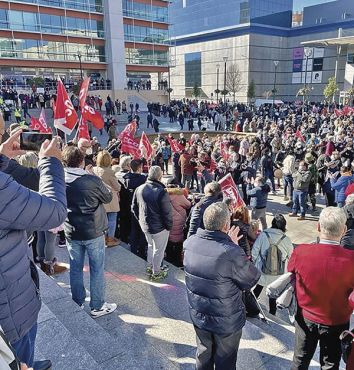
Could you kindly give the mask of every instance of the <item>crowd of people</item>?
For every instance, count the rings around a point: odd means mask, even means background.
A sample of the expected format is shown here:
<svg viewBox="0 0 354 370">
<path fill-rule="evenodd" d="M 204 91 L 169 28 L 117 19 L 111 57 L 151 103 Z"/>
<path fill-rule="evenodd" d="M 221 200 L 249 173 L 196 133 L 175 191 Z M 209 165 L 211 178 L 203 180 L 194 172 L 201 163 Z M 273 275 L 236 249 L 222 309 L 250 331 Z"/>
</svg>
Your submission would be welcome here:
<svg viewBox="0 0 354 370">
<path fill-rule="evenodd" d="M 165 261 L 184 269 L 190 314 L 197 336 L 196 369 L 235 369 L 238 349 L 247 315 L 254 316 L 259 314 L 255 300 L 265 288 L 269 299 L 269 314 L 276 315 L 279 306 L 287 308 L 295 324 L 295 345 L 292 369 L 308 369 L 319 341 L 321 368 L 338 369 L 342 354 L 340 336 L 348 328 L 354 305 L 354 176 L 353 115 L 335 114 L 334 107 L 324 104 L 305 104 L 290 103 L 278 106 L 217 105 L 205 102 L 175 101 L 160 110 L 183 129 L 184 120 L 208 120 L 215 128 L 215 134 L 202 130 L 198 133 L 157 134 L 151 139 L 152 151 L 151 159 L 138 158 L 124 151 L 112 115 L 118 108 L 114 101 L 107 98 L 106 117 L 109 139 L 106 146 L 96 138 L 73 140 L 63 144 L 57 138 L 43 144 L 39 153 L 23 152 L 18 147 L 20 132 L 16 123 L 5 132 L 5 125 L 0 126 L 0 185 L 0 242 L 3 247 L 0 256 L 0 273 L 3 283 L 0 290 L 2 312 L 0 324 L 21 363 L 36 369 L 48 369 L 48 362 L 36 364 L 33 357 L 37 318 L 40 306 L 35 264 L 49 275 L 66 272 L 69 267 L 57 260 L 56 245 L 66 246 L 70 257 L 70 284 L 73 300 L 82 308 L 85 304 L 86 293 L 83 276 L 83 260 L 87 253 L 90 269 L 90 312 L 93 319 L 114 312 L 117 305 L 105 301 L 104 266 L 106 248 L 114 248 L 123 243 L 128 245 L 132 253 L 146 260 L 146 274 L 152 282 L 162 282 L 168 276 L 169 266 Z M 283 197 L 289 209 L 289 215 L 304 223 L 308 215 L 318 217 L 318 239 L 314 228 L 314 244 L 300 244 L 287 235 L 287 217 L 275 213 L 269 226 L 267 219 L 269 193 Z M 230 175 L 241 198 L 237 208 L 226 195 L 220 182 Z M 128 121 L 135 121 L 140 108 L 132 105 Z M 235 131 L 227 133 L 216 132 L 225 128 Z M 322 210 L 321 194 L 326 204 Z M 97 100 L 88 97 L 94 106 Z M 33 257 L 28 258 L 29 246 Z M 148 115 L 147 124 L 152 123 Z"/>
</svg>

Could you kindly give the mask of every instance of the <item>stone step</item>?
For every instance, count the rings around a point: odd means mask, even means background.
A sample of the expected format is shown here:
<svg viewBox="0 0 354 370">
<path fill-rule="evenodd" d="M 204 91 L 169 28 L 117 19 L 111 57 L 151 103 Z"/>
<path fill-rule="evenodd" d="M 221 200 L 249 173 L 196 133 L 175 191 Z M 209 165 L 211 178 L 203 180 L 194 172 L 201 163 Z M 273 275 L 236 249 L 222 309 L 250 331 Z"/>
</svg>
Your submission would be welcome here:
<svg viewBox="0 0 354 370">
<path fill-rule="evenodd" d="M 89 306 L 83 311 L 70 299 L 69 272 L 59 275 L 54 279 L 42 276 L 42 285 L 44 306 L 40 316 L 48 319 L 41 321 L 39 328 L 39 339 L 37 347 L 40 355 L 54 360 L 53 369 L 77 369 L 75 360 L 79 355 L 82 347 L 83 361 L 91 358 L 96 369 L 194 369 L 195 345 L 195 332 L 190 320 L 184 280 L 184 272 L 171 265 L 169 275 L 163 283 L 151 283 L 145 273 L 146 262 L 132 254 L 129 250 L 121 247 L 106 249 L 106 301 L 117 303 L 118 307 L 115 313 L 94 320 L 89 315 Z M 244 329 L 239 352 L 238 369 L 281 369 L 290 368 L 294 344 L 294 327 L 286 322 L 270 317 L 270 326 L 256 319 L 249 320 Z M 46 328 L 51 327 L 49 320 L 55 320 L 74 343 L 72 347 L 77 348 L 72 355 L 71 346 L 59 345 L 65 338 L 61 335 L 55 337 L 58 342 L 54 347 L 51 343 L 52 332 Z M 68 262 L 67 249 L 58 249 L 58 257 L 60 261 Z M 85 287 L 89 288 L 89 278 L 88 267 L 84 268 Z M 315 370 L 319 366 L 317 361 L 313 361 L 310 368 Z M 54 356 L 49 355 L 54 349 Z"/>
</svg>

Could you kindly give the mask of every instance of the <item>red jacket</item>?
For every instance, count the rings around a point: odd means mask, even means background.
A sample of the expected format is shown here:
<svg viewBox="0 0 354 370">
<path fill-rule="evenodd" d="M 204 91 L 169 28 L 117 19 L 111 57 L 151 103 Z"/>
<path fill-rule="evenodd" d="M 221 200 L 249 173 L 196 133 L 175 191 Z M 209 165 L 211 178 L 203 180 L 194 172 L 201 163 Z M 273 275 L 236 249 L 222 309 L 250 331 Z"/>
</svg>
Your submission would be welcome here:
<svg viewBox="0 0 354 370">
<path fill-rule="evenodd" d="M 349 301 L 349 296 L 353 290 L 354 286 L 354 252 L 350 250 L 345 249 L 338 245 L 324 244 L 312 244 L 308 245 L 304 244 L 297 247 L 292 254 L 288 266 L 288 271 L 296 274 L 296 293 L 298 305 L 302 310 L 303 316 L 310 321 L 321 324 L 331 326 L 345 324 L 349 322 L 353 310 L 350 306 Z"/>
</svg>

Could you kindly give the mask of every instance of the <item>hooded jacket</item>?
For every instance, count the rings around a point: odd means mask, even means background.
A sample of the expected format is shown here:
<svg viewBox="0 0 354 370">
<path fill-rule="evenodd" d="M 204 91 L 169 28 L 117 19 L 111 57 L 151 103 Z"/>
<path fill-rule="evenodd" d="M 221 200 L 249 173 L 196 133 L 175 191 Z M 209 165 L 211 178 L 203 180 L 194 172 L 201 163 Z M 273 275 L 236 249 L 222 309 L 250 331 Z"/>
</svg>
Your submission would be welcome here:
<svg viewBox="0 0 354 370">
<path fill-rule="evenodd" d="M 221 335 L 227 335 L 239 331 L 245 325 L 246 317 L 245 308 L 242 298 L 242 291 L 251 289 L 257 282 L 260 276 L 260 272 L 247 258 L 244 252 L 238 245 L 234 244 L 228 235 L 220 231 L 213 231 L 198 229 L 197 233 L 186 240 L 184 244 L 184 261 L 189 309 L 192 322 L 198 328 Z"/>
<path fill-rule="evenodd" d="M 104 184 L 102 180 L 98 176 L 92 175 L 80 168 L 65 168 L 65 176 L 66 190 L 68 205 L 68 216 L 65 222 L 64 227 L 66 237 L 70 240 L 90 240 L 95 239 L 103 235 L 108 228 L 108 222 L 106 212 L 103 204 L 109 204 L 112 200 L 112 194 Z"/>
<path fill-rule="evenodd" d="M 38 168 L 40 177 L 39 184 L 39 193 L 34 192 L 18 184 L 10 175 L 0 172 L 0 276 L 0 324 L 3 329 L 8 340 L 13 343 L 24 337 L 37 321 L 39 311 L 41 306 L 39 292 L 35 282 L 38 278 L 38 274 L 29 257 L 30 250 L 28 246 L 26 230 L 30 229 L 38 231 L 45 231 L 59 226 L 64 222 L 67 212 L 63 166 L 57 158 L 44 158 L 39 161 Z M 5 170 L 9 162 L 8 158 L 0 155 L 0 171 Z M 21 166 L 16 169 L 21 176 Z"/>
</svg>

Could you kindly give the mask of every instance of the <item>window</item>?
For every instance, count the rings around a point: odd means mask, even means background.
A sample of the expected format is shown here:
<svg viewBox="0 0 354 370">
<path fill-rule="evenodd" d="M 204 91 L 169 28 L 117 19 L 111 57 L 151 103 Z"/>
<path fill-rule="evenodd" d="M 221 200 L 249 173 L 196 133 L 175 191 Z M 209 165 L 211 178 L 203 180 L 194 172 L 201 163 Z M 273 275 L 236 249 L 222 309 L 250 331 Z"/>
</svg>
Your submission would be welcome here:
<svg viewBox="0 0 354 370">
<path fill-rule="evenodd" d="M 201 52 L 194 52 L 196 53 L 191 53 L 185 54 L 185 86 L 186 88 L 190 88 L 196 86 L 201 87 L 202 83 L 201 82 Z"/>
</svg>

